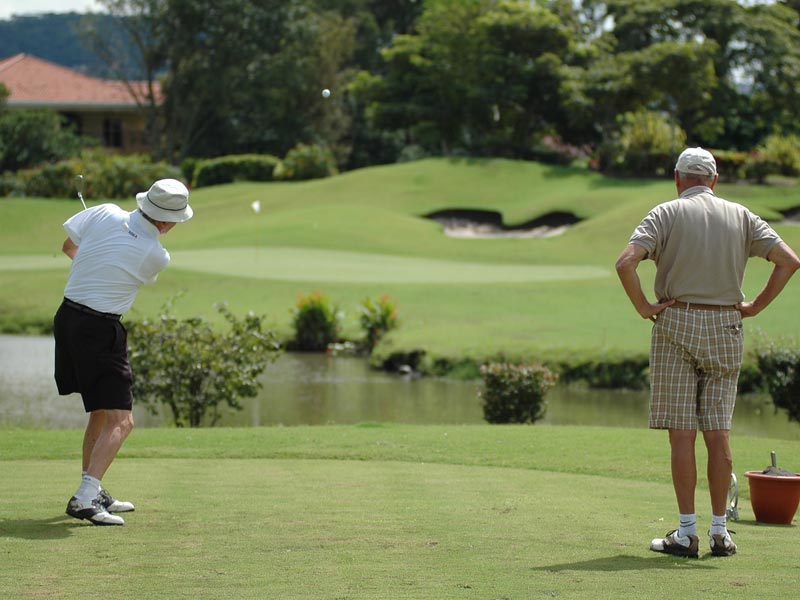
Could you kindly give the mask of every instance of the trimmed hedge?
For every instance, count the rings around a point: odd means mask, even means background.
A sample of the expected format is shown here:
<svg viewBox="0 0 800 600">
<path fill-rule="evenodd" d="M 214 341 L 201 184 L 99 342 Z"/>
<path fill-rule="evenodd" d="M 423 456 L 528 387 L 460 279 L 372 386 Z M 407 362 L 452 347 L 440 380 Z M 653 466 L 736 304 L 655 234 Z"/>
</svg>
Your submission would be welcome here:
<svg viewBox="0 0 800 600">
<path fill-rule="evenodd" d="M 481 367 L 481 372 L 484 382 L 484 389 L 480 394 L 482 401 L 484 417 L 487 422 L 495 424 L 508 423 L 534 423 L 544 417 L 547 405 L 545 399 L 546 391 L 556 384 L 558 376 L 543 365 L 519 365 L 504 363 L 489 363 Z"/>
<path fill-rule="evenodd" d="M 198 161 L 192 164 L 185 161 L 185 170 L 192 170 L 192 186 L 200 187 L 230 183 L 237 181 L 272 181 L 275 170 L 280 161 L 276 156 L 264 154 L 244 154 L 242 155 L 231 155 Z"/>
</svg>

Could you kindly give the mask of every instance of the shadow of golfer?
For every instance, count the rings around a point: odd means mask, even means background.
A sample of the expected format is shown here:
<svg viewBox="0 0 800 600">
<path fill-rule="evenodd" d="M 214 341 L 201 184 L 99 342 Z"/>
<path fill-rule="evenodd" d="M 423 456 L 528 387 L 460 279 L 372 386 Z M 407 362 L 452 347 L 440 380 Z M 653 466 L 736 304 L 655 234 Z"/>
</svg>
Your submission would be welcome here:
<svg viewBox="0 0 800 600">
<path fill-rule="evenodd" d="M 571 563 L 565 563 L 533 567 L 533 571 L 556 573 L 564 571 L 597 571 L 610 572 L 633 571 L 645 569 L 667 569 L 674 570 L 677 562 L 690 568 L 699 569 L 715 569 L 709 564 L 704 564 L 707 557 L 703 556 L 699 560 L 655 554 L 651 557 L 647 557 L 624 555 L 618 555 Z"/>
<path fill-rule="evenodd" d="M 12 537 L 35 540 L 61 539 L 71 536 L 74 528 L 86 526 L 79 521 L 66 515 L 61 515 L 44 519 L 0 519 L 0 537 Z"/>
</svg>

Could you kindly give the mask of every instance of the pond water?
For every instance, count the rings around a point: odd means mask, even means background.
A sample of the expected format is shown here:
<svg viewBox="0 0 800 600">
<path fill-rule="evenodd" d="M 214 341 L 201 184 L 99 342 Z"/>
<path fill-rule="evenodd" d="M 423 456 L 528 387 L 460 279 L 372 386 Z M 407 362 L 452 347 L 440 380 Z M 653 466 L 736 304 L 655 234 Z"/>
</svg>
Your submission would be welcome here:
<svg viewBox="0 0 800 600">
<path fill-rule="evenodd" d="M 386 422 L 420 424 L 475 424 L 484 422 L 479 398 L 480 382 L 399 376 L 371 370 L 363 359 L 312 354 L 285 354 L 262 375 L 264 386 L 256 398 L 244 400 L 242 412 L 224 408 L 219 425 L 232 426 L 351 424 L 366 422 Z M 83 428 L 86 421 L 79 395 L 59 396 L 52 378 L 53 343 L 50 337 L 0 336 L 0 426 L 48 428 Z M 647 391 L 592 390 L 580 385 L 556 386 L 547 394 L 548 408 L 543 424 L 562 424 L 637 427 L 647 427 Z M 740 395 L 735 412 L 733 434 L 800 440 L 800 425 L 789 423 L 784 413 L 775 414 L 771 401 L 766 394 Z M 170 424 L 163 416 L 150 414 L 139 405 L 133 409 L 138 427 L 156 427 Z"/>
</svg>

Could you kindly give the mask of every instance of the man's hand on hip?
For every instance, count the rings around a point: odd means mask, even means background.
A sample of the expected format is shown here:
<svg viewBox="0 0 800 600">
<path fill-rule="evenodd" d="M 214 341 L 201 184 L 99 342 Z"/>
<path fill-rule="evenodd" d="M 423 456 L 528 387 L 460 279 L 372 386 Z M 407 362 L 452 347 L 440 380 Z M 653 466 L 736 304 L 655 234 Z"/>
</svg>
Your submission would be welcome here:
<svg viewBox="0 0 800 600">
<path fill-rule="evenodd" d="M 743 302 L 734 306 L 741 314 L 742 318 L 753 317 L 760 313 L 760 309 L 757 309 L 754 302 Z"/>
<path fill-rule="evenodd" d="M 672 305 L 675 301 L 674 298 L 660 303 L 652 304 L 648 304 L 639 309 L 638 311 L 642 318 L 651 320 L 651 321 L 655 322 L 659 314 L 666 308 Z"/>
</svg>

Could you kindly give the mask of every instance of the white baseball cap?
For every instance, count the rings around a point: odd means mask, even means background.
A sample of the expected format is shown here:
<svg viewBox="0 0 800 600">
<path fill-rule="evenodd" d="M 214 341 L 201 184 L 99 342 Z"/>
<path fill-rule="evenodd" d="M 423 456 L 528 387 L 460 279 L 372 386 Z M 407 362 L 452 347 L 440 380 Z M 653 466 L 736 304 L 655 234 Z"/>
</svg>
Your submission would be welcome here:
<svg viewBox="0 0 800 600">
<path fill-rule="evenodd" d="M 706 150 L 700 147 L 694 148 L 686 148 L 680 155 L 675 166 L 675 170 L 681 173 L 694 174 L 705 176 L 715 176 L 717 173 L 716 162 L 712 154 Z"/>
<path fill-rule="evenodd" d="M 137 203 L 142 212 L 156 221 L 181 223 L 189 220 L 194 212 L 188 204 L 189 191 L 183 183 L 175 179 L 161 179 L 152 184 L 148 192 L 143 192 L 136 195 Z"/>
</svg>

